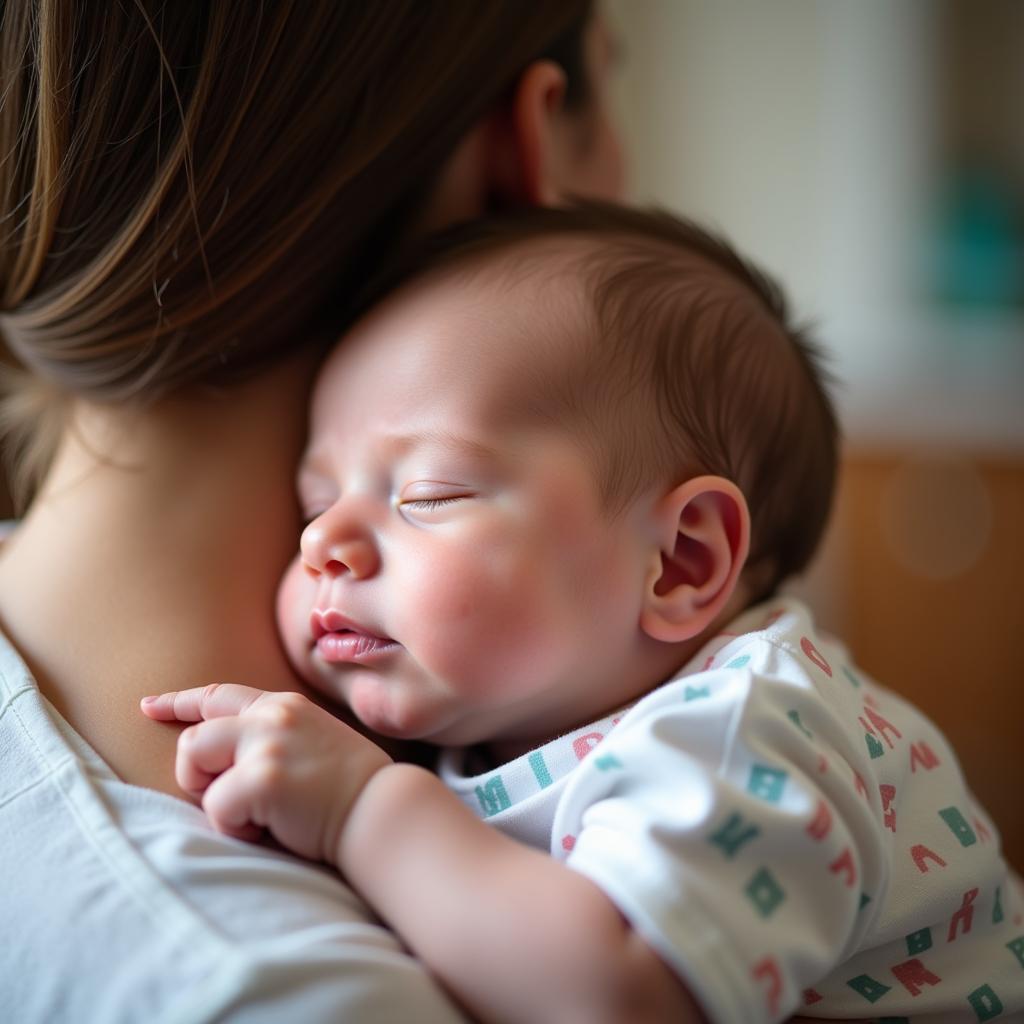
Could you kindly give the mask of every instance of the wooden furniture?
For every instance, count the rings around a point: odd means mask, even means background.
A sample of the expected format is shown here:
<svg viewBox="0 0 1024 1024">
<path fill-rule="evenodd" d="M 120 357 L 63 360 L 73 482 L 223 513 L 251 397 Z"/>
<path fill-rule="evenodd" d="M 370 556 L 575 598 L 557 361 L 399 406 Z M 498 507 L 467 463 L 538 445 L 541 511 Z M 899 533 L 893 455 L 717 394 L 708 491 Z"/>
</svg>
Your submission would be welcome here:
<svg viewBox="0 0 1024 1024">
<path fill-rule="evenodd" d="M 1024 457 L 968 457 L 930 452 L 853 451 L 844 460 L 834 519 L 822 558 L 808 581 L 809 598 L 825 610 L 825 624 L 844 640 L 864 670 L 923 709 L 948 736 L 961 761 L 973 793 L 998 824 L 1009 861 L 1024 871 L 1024 770 L 1024 475 Z"/>
</svg>

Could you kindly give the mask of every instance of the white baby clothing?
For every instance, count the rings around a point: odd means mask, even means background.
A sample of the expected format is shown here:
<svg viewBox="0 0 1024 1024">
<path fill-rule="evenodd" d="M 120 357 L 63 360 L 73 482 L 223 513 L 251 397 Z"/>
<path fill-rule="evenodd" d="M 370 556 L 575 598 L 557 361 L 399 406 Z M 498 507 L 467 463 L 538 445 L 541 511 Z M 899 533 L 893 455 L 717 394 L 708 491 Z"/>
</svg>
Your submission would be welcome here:
<svg viewBox="0 0 1024 1024">
<path fill-rule="evenodd" d="M 122 782 L 43 697 L 18 653 L 0 636 L 0 932 L 0 1019 L 21 1024 L 194 1024 L 211 1021 L 313 1024 L 339 1021 L 452 1024 L 465 1020 L 423 970 L 332 871 L 215 833 L 200 810 L 183 801 Z"/>
<path fill-rule="evenodd" d="M 641 935 L 680 976 L 716 1024 L 779 1022 L 798 1010 L 808 1016 L 912 1021 L 918 1024 L 1024 1020 L 1024 894 L 1000 855 L 997 830 L 967 790 L 954 754 L 938 729 L 917 710 L 852 667 L 843 648 L 818 636 L 804 606 L 782 599 L 748 610 L 669 681 L 624 710 L 565 735 L 493 771 L 467 775 L 468 751 L 449 749 L 440 757 L 440 777 L 476 813 L 507 834 L 550 853 L 597 883 Z"/>
</svg>

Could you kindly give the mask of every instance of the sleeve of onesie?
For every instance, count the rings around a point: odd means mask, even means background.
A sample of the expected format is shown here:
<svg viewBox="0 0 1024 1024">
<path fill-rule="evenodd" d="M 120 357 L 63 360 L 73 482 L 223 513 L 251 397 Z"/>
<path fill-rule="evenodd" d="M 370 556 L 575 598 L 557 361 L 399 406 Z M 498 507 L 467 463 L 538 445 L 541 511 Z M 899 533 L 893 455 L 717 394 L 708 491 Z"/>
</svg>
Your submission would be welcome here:
<svg viewBox="0 0 1024 1024">
<path fill-rule="evenodd" d="M 801 649 L 759 633 L 738 639 L 722 652 L 723 667 L 674 680 L 636 704 L 580 765 L 563 794 L 554 822 L 553 843 L 571 868 L 587 875 L 609 896 L 645 940 L 681 976 L 714 1022 L 780 1022 L 800 1004 L 802 993 L 857 948 L 888 881 L 887 852 L 880 803 L 864 747 L 843 723 L 855 707 L 845 708 L 842 685 L 809 639 Z"/>
</svg>

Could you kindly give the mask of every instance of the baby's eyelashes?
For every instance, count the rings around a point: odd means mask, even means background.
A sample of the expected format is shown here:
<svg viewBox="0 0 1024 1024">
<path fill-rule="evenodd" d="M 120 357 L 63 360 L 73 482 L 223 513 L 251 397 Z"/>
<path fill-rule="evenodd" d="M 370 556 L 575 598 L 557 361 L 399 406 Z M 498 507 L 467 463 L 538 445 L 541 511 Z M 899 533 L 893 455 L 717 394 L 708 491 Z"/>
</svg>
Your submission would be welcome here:
<svg viewBox="0 0 1024 1024">
<path fill-rule="evenodd" d="M 419 517 L 430 517 L 445 509 L 476 497 L 477 492 L 463 485 L 434 481 L 417 481 L 404 487 L 390 499 L 391 509 L 403 515 L 413 515 Z M 330 516 L 334 518 L 333 510 L 342 499 L 331 500 L 326 496 L 299 495 L 302 534 L 307 542 L 312 538 L 312 533 L 318 532 L 317 521 L 323 517 Z M 385 494 L 381 493 L 376 501 L 360 499 L 358 506 L 347 518 L 359 519 L 363 516 L 379 521 L 378 517 L 386 516 L 388 503 Z M 376 513 L 371 509 L 376 505 Z"/>
<path fill-rule="evenodd" d="M 418 482 L 403 489 L 398 501 L 398 508 L 404 514 L 424 518 L 429 518 L 436 514 L 475 497 L 475 493 L 465 488 L 439 484 L 435 482 Z"/>
<path fill-rule="evenodd" d="M 429 498 L 409 500 L 401 502 L 402 507 L 423 510 L 428 510 L 433 509 L 460 501 L 470 497 L 467 495 L 460 495 L 437 498 Z"/>
</svg>

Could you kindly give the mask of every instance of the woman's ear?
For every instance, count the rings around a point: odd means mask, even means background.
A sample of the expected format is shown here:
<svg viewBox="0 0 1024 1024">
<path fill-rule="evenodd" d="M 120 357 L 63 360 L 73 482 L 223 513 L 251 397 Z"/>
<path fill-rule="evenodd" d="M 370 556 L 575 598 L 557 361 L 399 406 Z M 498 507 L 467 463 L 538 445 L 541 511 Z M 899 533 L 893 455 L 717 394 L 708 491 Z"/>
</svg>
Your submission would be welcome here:
<svg viewBox="0 0 1024 1024">
<path fill-rule="evenodd" d="M 712 624 L 724 608 L 735 590 L 749 550 L 750 516 L 743 494 L 731 481 L 715 476 L 701 476 L 681 484 L 659 500 L 654 510 L 658 544 L 646 582 L 640 624 L 645 633 L 657 640 L 675 643 L 697 636 Z"/>
<path fill-rule="evenodd" d="M 560 183 L 565 131 L 558 123 L 561 114 L 566 85 L 566 76 L 562 68 L 552 61 L 538 60 L 531 64 L 519 77 L 510 101 L 490 116 L 485 137 L 485 165 L 493 205 L 500 207 L 512 205 L 556 205 L 562 198 Z"/>
<path fill-rule="evenodd" d="M 428 233 L 454 223 L 475 218 L 494 210 L 517 206 L 554 205 L 561 196 L 558 184 L 565 130 L 558 132 L 554 123 L 561 106 L 565 88 L 565 73 L 551 61 L 536 61 L 520 77 L 510 99 L 482 117 L 464 137 L 443 166 L 415 228 L 418 233 Z"/>
</svg>

